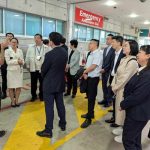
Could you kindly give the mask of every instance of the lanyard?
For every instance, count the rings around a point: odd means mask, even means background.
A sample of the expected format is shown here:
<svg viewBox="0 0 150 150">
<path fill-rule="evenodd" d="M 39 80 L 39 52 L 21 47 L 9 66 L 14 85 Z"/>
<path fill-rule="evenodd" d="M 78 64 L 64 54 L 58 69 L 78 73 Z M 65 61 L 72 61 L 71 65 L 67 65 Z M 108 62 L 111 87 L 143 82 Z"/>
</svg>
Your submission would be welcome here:
<svg viewBox="0 0 150 150">
<path fill-rule="evenodd" d="M 39 51 L 38 52 L 39 56 L 41 52 L 43 45 L 42 47 L 41 45 L 39 50 L 37 46 L 35 46 L 35 52 Z"/>
</svg>

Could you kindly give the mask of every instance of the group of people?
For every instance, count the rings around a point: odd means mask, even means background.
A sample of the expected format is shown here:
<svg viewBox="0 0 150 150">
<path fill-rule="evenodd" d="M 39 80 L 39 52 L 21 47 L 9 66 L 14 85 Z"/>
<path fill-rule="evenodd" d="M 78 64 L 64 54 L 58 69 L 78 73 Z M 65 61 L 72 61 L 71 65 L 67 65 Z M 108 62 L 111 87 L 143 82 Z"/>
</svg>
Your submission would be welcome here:
<svg viewBox="0 0 150 150">
<path fill-rule="evenodd" d="M 107 37 L 107 46 L 103 51 L 99 50 L 99 40 L 95 39 L 91 39 L 89 43 L 89 52 L 86 59 L 85 68 L 81 77 L 86 81 L 86 92 L 88 100 L 88 109 L 86 114 L 80 116 L 86 120 L 81 124 L 81 128 L 87 128 L 92 123 L 92 119 L 95 117 L 94 110 L 96 99 L 99 80 L 101 74 L 102 78 L 103 100 L 98 104 L 108 107 L 113 105 L 112 118 L 107 120 L 106 123 L 111 123 L 110 127 L 114 127 L 118 128 L 112 131 L 118 137 L 115 137 L 115 141 L 122 142 L 126 150 L 142 150 L 141 141 L 141 134 L 143 129 L 149 120 L 150 118 L 150 113 L 149 109 L 150 105 L 150 94 L 149 90 L 150 84 L 150 45 L 141 46 L 140 51 L 138 44 L 135 40 L 127 40 L 120 36 L 114 36 L 110 33 Z M 44 130 L 36 132 L 38 136 L 51 138 L 53 136 L 52 129 L 53 131 L 54 109 L 54 101 L 56 102 L 56 106 L 58 111 L 58 115 L 60 119 L 58 125 L 62 131 L 66 130 L 66 113 L 63 100 L 63 96 L 68 96 L 72 93 L 72 98 L 75 98 L 77 91 L 77 80 L 75 77 L 77 72 L 80 68 L 79 62 L 80 60 L 80 53 L 78 50 L 78 40 L 70 40 L 70 47 L 71 51 L 68 58 L 68 48 L 65 44 L 66 40 L 62 35 L 56 32 L 49 33 L 49 41 L 45 41 L 45 45 L 41 34 L 36 34 L 34 37 L 35 44 L 28 48 L 25 60 L 24 59 L 22 50 L 18 48 L 18 39 L 11 33 L 7 33 L 5 38 L 9 40 L 5 44 L 1 44 L 1 57 L 0 61 L 2 70 L 4 60 L 3 56 L 5 56 L 7 77 L 5 80 L 7 84 L 11 101 L 11 107 L 18 107 L 19 105 L 18 101 L 22 85 L 23 87 L 23 65 L 26 64 L 26 68 L 29 70 L 31 77 L 31 93 L 32 97 L 31 101 L 35 101 L 38 97 L 36 92 L 37 88 L 38 79 L 40 84 L 39 89 L 39 99 L 45 102 L 46 122 Z M 63 95 L 65 91 L 65 76 L 67 80 L 67 92 Z M 3 90 L 3 97 L 6 97 L 6 91 Z M 2 85 L 2 88 L 6 90 L 6 86 Z M 3 70 L 2 72 L 2 79 L 3 77 Z M 48 46 L 45 46 L 47 42 Z"/>
<path fill-rule="evenodd" d="M 103 100 L 97 103 L 106 107 L 113 105 L 113 110 L 109 111 L 113 113 L 111 118 L 104 121 L 111 124 L 109 125 L 116 128 L 112 132 L 115 136 L 115 141 L 123 144 L 126 150 L 142 150 L 141 141 L 141 137 L 142 131 L 145 126 L 150 118 L 150 112 L 148 108 L 150 105 L 150 99 L 149 88 L 150 84 L 149 77 L 150 69 L 149 65 L 150 61 L 150 45 L 146 45 L 139 47 L 138 43 L 134 40 L 127 40 L 120 36 L 114 36 L 109 34 L 107 38 L 107 46 L 104 50 L 103 55 L 103 63 L 101 71 L 102 75 Z"/>
</svg>

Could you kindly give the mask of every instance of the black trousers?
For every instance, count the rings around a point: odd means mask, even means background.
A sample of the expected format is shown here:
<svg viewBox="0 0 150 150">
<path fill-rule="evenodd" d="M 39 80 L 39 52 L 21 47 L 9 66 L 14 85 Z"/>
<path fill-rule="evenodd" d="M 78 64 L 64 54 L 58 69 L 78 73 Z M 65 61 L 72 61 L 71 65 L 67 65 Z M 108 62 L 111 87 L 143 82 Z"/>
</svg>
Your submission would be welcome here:
<svg viewBox="0 0 150 150">
<path fill-rule="evenodd" d="M 5 96 L 6 95 L 7 87 L 7 67 L 2 68 L 1 66 L 1 68 L 2 82 L 2 92 Z"/>
<path fill-rule="evenodd" d="M 70 94 L 72 89 L 72 95 L 76 95 L 77 91 L 77 81 L 74 77 L 74 76 L 69 73 L 71 72 L 68 72 L 67 75 L 67 93 Z"/>
<path fill-rule="evenodd" d="M 108 97 L 108 88 L 107 84 L 109 75 L 109 73 L 103 73 L 102 76 L 102 84 L 103 96 L 103 100 L 107 101 Z"/>
<path fill-rule="evenodd" d="M 107 103 L 109 103 L 113 102 L 113 111 L 112 118 L 116 119 L 115 118 L 115 103 L 116 99 L 115 101 L 115 96 L 112 90 L 111 85 L 111 84 L 113 80 L 113 76 L 110 75 L 109 81 L 109 85 L 110 84 L 108 88 L 108 92 Z"/>
<path fill-rule="evenodd" d="M 39 87 L 39 98 L 43 99 L 43 95 L 42 84 L 42 80 L 41 73 L 38 71 L 34 72 L 30 72 L 31 76 L 31 94 L 33 98 L 36 98 L 37 96 L 37 94 L 36 94 L 38 79 L 40 84 Z"/>
<path fill-rule="evenodd" d="M 88 77 L 87 81 L 88 83 L 87 87 L 88 97 L 88 108 L 87 119 L 91 119 L 94 114 L 94 110 L 95 104 L 97 93 L 97 89 L 99 81 L 99 77 L 91 78 Z"/>
<path fill-rule="evenodd" d="M 123 130 L 123 143 L 125 150 L 142 150 L 141 141 L 141 134 L 143 129 L 147 123 L 149 121 L 137 121 L 131 118 L 127 115 L 124 123 Z"/>
<path fill-rule="evenodd" d="M 59 122 L 59 126 L 60 126 L 64 127 L 66 124 L 66 115 L 64 103 L 63 98 L 63 93 L 52 93 L 48 96 L 44 96 L 45 107 L 46 117 L 46 121 L 45 130 L 46 128 L 47 132 L 50 132 L 53 128 L 54 112 L 54 99 L 56 103 L 56 106 L 59 118 L 60 118 Z"/>
</svg>

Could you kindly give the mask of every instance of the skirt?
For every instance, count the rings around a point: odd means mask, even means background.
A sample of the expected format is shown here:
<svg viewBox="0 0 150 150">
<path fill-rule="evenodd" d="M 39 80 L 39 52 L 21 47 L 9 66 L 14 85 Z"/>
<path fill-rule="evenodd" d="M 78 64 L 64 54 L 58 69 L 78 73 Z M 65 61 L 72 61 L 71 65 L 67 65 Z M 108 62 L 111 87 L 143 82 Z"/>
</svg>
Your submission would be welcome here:
<svg viewBox="0 0 150 150">
<path fill-rule="evenodd" d="M 23 70 L 22 72 L 19 68 L 19 70 L 7 70 L 7 87 L 10 88 L 19 88 L 23 87 Z"/>
</svg>

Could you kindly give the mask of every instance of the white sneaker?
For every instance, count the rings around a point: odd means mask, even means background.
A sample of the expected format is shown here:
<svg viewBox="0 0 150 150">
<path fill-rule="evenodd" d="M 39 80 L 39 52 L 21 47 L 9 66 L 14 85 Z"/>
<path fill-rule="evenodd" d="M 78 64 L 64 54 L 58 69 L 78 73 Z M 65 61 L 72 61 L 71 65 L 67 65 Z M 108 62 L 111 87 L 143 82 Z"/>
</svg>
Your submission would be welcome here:
<svg viewBox="0 0 150 150">
<path fill-rule="evenodd" d="M 122 143 L 122 135 L 118 135 L 120 136 L 116 136 L 114 139 L 116 142 L 121 143 Z"/>
<path fill-rule="evenodd" d="M 115 129 L 112 131 L 113 134 L 118 136 L 122 134 L 123 130 L 123 128 L 121 127 L 119 127 Z"/>
</svg>

